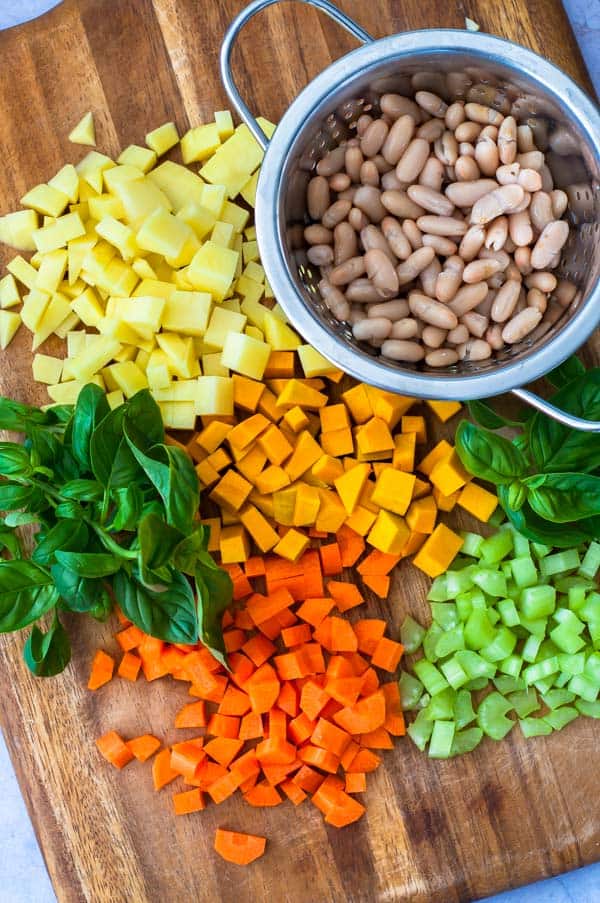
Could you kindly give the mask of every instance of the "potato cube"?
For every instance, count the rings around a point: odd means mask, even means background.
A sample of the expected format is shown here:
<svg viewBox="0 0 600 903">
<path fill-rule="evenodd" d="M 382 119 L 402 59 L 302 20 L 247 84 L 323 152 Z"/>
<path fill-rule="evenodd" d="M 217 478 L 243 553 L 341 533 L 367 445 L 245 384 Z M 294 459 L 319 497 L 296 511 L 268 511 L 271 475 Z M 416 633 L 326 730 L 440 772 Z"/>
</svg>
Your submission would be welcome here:
<svg viewBox="0 0 600 903">
<path fill-rule="evenodd" d="M 88 287 L 85 291 L 80 294 L 72 303 L 72 308 L 86 326 L 98 327 L 104 316 L 104 310 L 99 298 L 92 288 Z"/>
<path fill-rule="evenodd" d="M 256 380 L 261 380 L 267 365 L 271 351 L 270 345 L 242 333 L 230 332 L 226 337 L 221 356 L 221 363 L 230 369 Z"/>
<path fill-rule="evenodd" d="M 216 122 L 199 126 L 188 131 L 181 139 L 181 149 L 183 161 L 186 165 L 193 162 L 202 161 L 210 157 L 221 144 L 218 127 Z"/>
<path fill-rule="evenodd" d="M 257 190 L 259 175 L 259 170 L 257 170 L 250 177 L 241 187 L 239 191 L 240 196 L 244 199 L 249 206 L 255 207 Z"/>
<path fill-rule="evenodd" d="M 66 249 L 59 249 L 43 256 L 38 274 L 37 283 L 38 288 L 51 294 L 57 290 L 64 277 L 66 271 L 68 255 Z"/>
<path fill-rule="evenodd" d="M 171 203 L 173 209 L 178 212 L 188 204 L 201 205 L 205 184 L 199 176 L 180 164 L 170 161 L 165 161 L 148 174 L 148 179 L 162 191 Z"/>
<path fill-rule="evenodd" d="M 235 286 L 235 291 L 242 296 L 245 300 L 247 299 L 251 302 L 257 303 L 261 298 L 264 293 L 264 285 L 261 284 L 242 274 L 237 279 Z M 264 330 L 264 317 L 263 315 L 262 320 Z"/>
<path fill-rule="evenodd" d="M 181 252 L 186 242 L 193 234 L 191 227 L 165 210 L 158 208 L 143 223 L 136 236 L 137 244 L 144 249 L 168 257 L 176 258 Z"/>
<path fill-rule="evenodd" d="M 227 248 L 231 248 L 234 238 L 234 229 L 232 225 L 224 222 L 217 221 L 211 233 L 210 240 L 215 244 Z"/>
<path fill-rule="evenodd" d="M 174 291 L 167 300 L 162 317 L 162 325 L 164 329 L 178 332 L 183 335 L 194 336 L 203 336 L 207 330 L 212 304 L 211 296 L 207 293 L 183 291 Z"/>
<path fill-rule="evenodd" d="M 216 220 L 216 214 L 208 208 L 196 203 L 191 202 L 186 204 L 177 212 L 176 216 L 188 224 L 193 230 L 197 238 L 201 240 L 209 233 L 215 224 Z"/>
<path fill-rule="evenodd" d="M 65 164 L 48 182 L 49 186 L 58 190 L 67 195 L 68 199 L 71 204 L 77 203 L 79 196 L 79 177 L 73 164 Z"/>
<path fill-rule="evenodd" d="M 19 201 L 23 206 L 31 208 L 39 213 L 48 215 L 54 217 L 58 217 L 65 209 L 69 201 L 68 195 L 58 189 L 46 184 L 39 184 L 27 192 Z"/>
<path fill-rule="evenodd" d="M 317 349 L 310 345 L 300 345 L 297 349 L 297 353 L 306 378 L 311 378 L 325 376 L 332 373 L 336 370 L 335 366 L 328 361 Z"/>
<path fill-rule="evenodd" d="M 67 357 L 70 358 L 75 356 L 84 350 L 86 342 L 86 333 L 82 330 L 80 331 L 71 331 L 66 335 L 67 347 Z"/>
<path fill-rule="evenodd" d="M 108 169 L 115 167 L 114 161 L 109 157 L 96 151 L 90 151 L 82 160 L 77 163 L 75 167 L 80 179 L 79 194 L 80 200 L 85 200 L 91 195 L 84 190 L 85 185 L 98 194 L 102 193 L 103 179 L 103 173 Z"/>
<path fill-rule="evenodd" d="M 135 289 L 133 293 L 133 297 L 148 296 L 152 296 L 167 299 L 176 291 L 176 286 L 172 283 L 163 281 L 155 278 L 156 279 L 144 279 Z"/>
<path fill-rule="evenodd" d="M 202 354 L 202 369 L 205 376 L 217 376 L 230 377 L 230 370 L 221 363 L 221 352 L 214 353 L 206 353 Z"/>
<path fill-rule="evenodd" d="M 234 128 L 232 116 L 230 110 L 225 110 L 221 111 L 214 112 L 214 118 L 217 128 L 220 140 L 223 141 L 230 137 L 234 133 Z"/>
<path fill-rule="evenodd" d="M 74 358 L 70 359 L 69 369 L 76 380 L 88 381 L 95 374 L 109 363 L 120 350 L 122 346 L 119 342 L 108 336 L 97 336 L 95 342 Z"/>
<path fill-rule="evenodd" d="M 34 380 L 51 385 L 60 382 L 63 366 L 63 360 L 61 359 L 39 353 L 33 357 L 32 368 Z"/>
<path fill-rule="evenodd" d="M 250 323 L 258 328 L 264 333 L 264 324 L 265 314 L 268 309 L 258 301 L 245 297 L 241 304 L 241 310 L 247 317 Z"/>
<path fill-rule="evenodd" d="M 0 349 L 5 350 L 14 337 L 21 324 L 21 317 L 18 313 L 8 310 L 0 310 Z"/>
<path fill-rule="evenodd" d="M 179 136 L 174 122 L 168 122 L 146 134 L 145 139 L 147 146 L 159 156 L 165 153 L 179 142 Z"/>
<path fill-rule="evenodd" d="M 36 250 L 36 245 L 33 238 L 33 234 L 38 228 L 38 214 L 33 210 L 20 210 L 0 217 L 0 242 L 8 245 L 18 250 L 28 251 L 32 251 Z"/>
<path fill-rule="evenodd" d="M 233 226 L 235 233 L 241 233 L 245 227 L 248 221 L 250 215 L 249 211 L 230 201 L 226 201 L 220 216 L 222 222 L 231 224 Z"/>
<path fill-rule="evenodd" d="M 181 281 L 181 268 L 187 267 L 200 247 L 201 245 L 194 232 L 190 228 L 190 233 L 179 254 L 175 257 L 167 256 L 165 259 L 167 264 L 180 274 L 180 283 Z M 188 288 L 192 288 L 185 277 L 185 282 Z M 175 279 L 175 272 L 171 278 Z"/>
<path fill-rule="evenodd" d="M 124 298 L 117 299 L 115 307 L 116 316 L 133 329 L 144 339 L 151 339 L 161 329 L 162 317 L 166 303 L 165 299 L 151 296 L 146 297 Z"/>
<path fill-rule="evenodd" d="M 130 145 L 123 150 L 117 160 L 118 164 L 133 166 L 145 173 L 146 173 L 155 166 L 157 160 L 157 156 L 156 152 L 149 148 L 145 148 L 137 145 Z"/>
<path fill-rule="evenodd" d="M 21 303 L 21 298 L 13 275 L 10 273 L 0 279 L 0 308 L 5 309 L 13 307 Z"/>
<path fill-rule="evenodd" d="M 62 247 L 65 247 L 69 241 L 84 235 L 86 231 L 78 213 L 69 213 L 56 219 L 53 224 L 37 229 L 32 232 L 33 241 L 37 250 L 44 254 Z"/>
<path fill-rule="evenodd" d="M 169 212 L 172 206 L 170 201 L 161 189 L 148 178 L 134 179 L 119 182 L 113 186 L 113 191 L 122 202 L 125 213 L 125 221 L 135 230 L 139 229 L 146 219 L 160 207 Z"/>
<path fill-rule="evenodd" d="M 198 394 L 198 383 L 197 379 L 181 379 L 176 381 L 171 381 L 168 386 L 160 389 L 155 389 L 153 393 L 154 397 L 157 402 L 189 402 L 196 403 Z"/>
<path fill-rule="evenodd" d="M 90 218 L 99 221 L 106 216 L 112 216 L 117 219 L 124 218 L 124 209 L 122 203 L 118 197 L 110 194 L 101 194 L 88 200 L 88 210 Z"/>
<path fill-rule="evenodd" d="M 51 297 L 49 293 L 33 288 L 31 292 L 24 296 L 23 303 L 23 307 L 21 311 L 21 318 L 29 330 L 33 332 L 37 329 L 50 302 Z"/>
<path fill-rule="evenodd" d="M 142 369 L 133 361 L 126 361 L 114 364 L 107 368 L 117 388 L 121 390 L 126 398 L 130 398 L 139 391 L 148 387 L 148 381 Z"/>
<path fill-rule="evenodd" d="M 68 138 L 70 142 L 81 145 L 96 146 L 95 133 L 95 126 L 92 111 L 86 113 L 69 134 Z"/>
<path fill-rule="evenodd" d="M 208 327 L 204 336 L 204 341 L 206 345 L 212 346 L 217 349 L 223 349 L 227 338 L 230 333 L 242 333 L 246 323 L 246 315 L 227 310 L 220 307 L 215 307 L 212 312 Z"/>
<path fill-rule="evenodd" d="M 158 402 L 164 424 L 166 428 L 172 429 L 193 430 L 196 422 L 195 404 L 192 402 Z"/>
<path fill-rule="evenodd" d="M 128 226 L 120 222 L 113 215 L 104 215 L 96 226 L 96 231 L 99 236 L 117 248 L 125 261 L 132 260 L 139 252 L 139 250 L 133 230 Z"/>
<path fill-rule="evenodd" d="M 84 380 L 73 380 L 46 387 L 48 394 L 54 403 L 59 404 L 75 404 L 81 391 L 88 382 L 92 382 L 104 391 L 105 387 L 103 380 L 99 375 L 96 375 Z"/>
<path fill-rule="evenodd" d="M 264 155 L 263 151 L 255 140 L 247 126 L 243 124 L 235 130 L 233 135 L 224 142 L 202 168 L 199 173 L 205 181 L 212 183 L 226 186 L 230 198 L 235 197 L 246 183 L 253 172 L 260 164 Z"/>
<path fill-rule="evenodd" d="M 200 416 L 232 416 L 234 409 L 234 385 L 232 379 L 220 376 L 201 376 L 198 380 L 198 392 L 196 406 L 196 413 Z"/>
<path fill-rule="evenodd" d="M 34 334 L 32 349 L 35 351 L 60 325 L 71 313 L 71 306 L 68 299 L 62 294 L 57 292 L 52 297 L 42 316 Z"/>
<path fill-rule="evenodd" d="M 169 358 L 162 349 L 155 349 L 150 355 L 146 368 L 146 375 L 149 386 L 152 391 L 166 388 L 171 384 L 172 372 L 169 362 Z"/>
<path fill-rule="evenodd" d="M 271 345 L 272 349 L 277 351 L 292 350 L 299 348 L 301 341 L 298 335 L 285 323 L 276 316 L 272 311 L 266 310 L 262 327 L 265 334 L 266 341 Z"/>
</svg>

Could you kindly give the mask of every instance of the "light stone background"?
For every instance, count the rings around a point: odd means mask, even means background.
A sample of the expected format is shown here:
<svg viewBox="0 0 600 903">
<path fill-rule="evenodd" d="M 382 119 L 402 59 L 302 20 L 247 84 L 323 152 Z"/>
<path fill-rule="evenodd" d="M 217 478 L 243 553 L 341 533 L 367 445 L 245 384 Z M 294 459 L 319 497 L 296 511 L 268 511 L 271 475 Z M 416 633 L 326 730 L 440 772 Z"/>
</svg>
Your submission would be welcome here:
<svg viewBox="0 0 600 903">
<path fill-rule="evenodd" d="M 0 874 L 2 883 L 0 887 L 0 903 L 52 903 L 56 901 L 33 830 L 26 811 L 3 740 L 0 733 Z M 489 898 L 489 903 L 600 903 L 600 863 L 556 878 Z M 597 91 L 600 95 L 600 0 L 563 0 Z M 0 0 L 0 28 L 6 28 L 40 15 L 57 4 L 56 0 Z M 597 805 L 597 800 L 591 800 L 590 805 Z"/>
</svg>

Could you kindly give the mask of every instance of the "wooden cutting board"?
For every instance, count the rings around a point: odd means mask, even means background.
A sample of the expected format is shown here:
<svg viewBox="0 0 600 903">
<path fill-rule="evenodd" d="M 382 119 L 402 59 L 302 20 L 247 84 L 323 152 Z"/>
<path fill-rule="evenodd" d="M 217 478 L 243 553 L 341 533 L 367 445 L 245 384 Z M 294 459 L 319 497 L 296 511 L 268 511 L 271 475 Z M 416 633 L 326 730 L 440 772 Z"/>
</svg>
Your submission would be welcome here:
<svg viewBox="0 0 600 903">
<path fill-rule="evenodd" d="M 346 830 L 328 829 L 314 806 L 253 810 L 236 797 L 197 816 L 173 817 L 169 790 L 154 794 L 148 767 L 134 763 L 119 774 L 100 760 L 92 741 L 112 727 L 127 737 L 150 731 L 169 743 L 174 714 L 187 698 L 183 688 L 171 681 L 132 685 L 117 680 L 94 695 L 84 689 L 93 652 L 98 645 L 114 650 L 111 630 L 80 618 L 69 624 L 75 638 L 73 663 L 63 676 L 47 681 L 32 679 L 20 659 L 22 638 L 7 636 L 0 643 L 1 724 L 60 903 L 176 903 L 195 901 L 302 903 L 411 901 L 425 903 L 465 901 L 582 865 L 600 856 L 598 805 L 598 725 L 584 718 L 548 739 L 524 742 L 516 731 L 502 743 L 485 742 L 475 753 L 451 762 L 429 761 L 407 740 L 385 755 L 385 764 L 368 782 L 366 817 Z M 166 120 L 175 119 L 181 131 L 204 120 L 225 104 L 216 62 L 224 28 L 244 4 L 237 0 L 69 0 L 41 19 L 0 35 L 0 106 L 3 160 L 0 170 L 1 212 L 10 211 L 27 188 L 50 177 L 62 163 L 79 159 L 85 151 L 68 143 L 67 134 L 85 111 L 94 110 L 99 149 L 112 154 Z M 457 4 L 432 0 L 346 0 L 339 4 L 375 36 L 419 27 L 463 27 L 466 14 L 485 30 L 520 42 L 555 61 L 586 87 L 590 87 L 565 15 L 558 0 L 466 0 Z M 327 19 L 297 4 L 271 9 L 245 31 L 235 60 L 240 84 L 253 107 L 276 121 L 299 89 L 333 59 L 353 48 L 352 40 Z M 224 863 L 211 850 L 216 826 L 267 834 L 269 841 L 266 857 L 245 870 Z M 45 402 L 44 392 L 31 384 L 29 337 L 24 331 L 0 360 L 0 391 L 22 400 Z M 408 564 L 398 570 L 389 602 L 370 606 L 388 618 L 395 633 L 406 612 L 423 613 L 426 581 Z M 597 339 L 587 363 L 599 362 L 600 343 Z"/>
</svg>

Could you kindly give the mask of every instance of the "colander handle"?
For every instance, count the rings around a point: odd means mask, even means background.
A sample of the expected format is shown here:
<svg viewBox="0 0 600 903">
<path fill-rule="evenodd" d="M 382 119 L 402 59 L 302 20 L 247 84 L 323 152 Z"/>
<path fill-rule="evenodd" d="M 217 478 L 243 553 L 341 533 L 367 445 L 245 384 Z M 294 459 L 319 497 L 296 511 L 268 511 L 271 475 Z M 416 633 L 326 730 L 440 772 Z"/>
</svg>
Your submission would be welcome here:
<svg viewBox="0 0 600 903">
<path fill-rule="evenodd" d="M 600 421 L 593 421 L 584 419 L 570 414 L 560 409 L 546 401 L 530 391 L 523 389 L 514 389 L 511 393 L 524 402 L 564 425 L 573 429 L 588 432 L 595 432 L 600 433 Z"/>
<path fill-rule="evenodd" d="M 231 70 L 231 55 L 233 47 L 239 33 L 246 23 L 255 15 L 270 6 L 286 0 L 253 0 L 238 15 L 233 21 L 226 32 L 220 51 L 220 68 L 222 81 L 228 96 L 236 110 L 246 124 L 261 147 L 266 150 L 268 141 L 258 122 L 242 98 L 233 78 Z M 298 1 L 313 7 L 323 12 L 347 30 L 362 43 L 371 43 L 374 38 L 334 5 L 326 0 L 300 0 Z"/>
</svg>

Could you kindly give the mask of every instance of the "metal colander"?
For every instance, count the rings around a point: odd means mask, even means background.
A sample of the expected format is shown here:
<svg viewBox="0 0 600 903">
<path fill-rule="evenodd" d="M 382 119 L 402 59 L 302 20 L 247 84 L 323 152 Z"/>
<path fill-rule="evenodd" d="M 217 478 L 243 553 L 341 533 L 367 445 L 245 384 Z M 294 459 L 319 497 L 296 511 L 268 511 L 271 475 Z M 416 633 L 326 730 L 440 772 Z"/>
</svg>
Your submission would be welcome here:
<svg viewBox="0 0 600 903">
<path fill-rule="evenodd" d="M 600 425 L 569 416 L 521 387 L 550 371 L 581 346 L 600 322 L 600 113 L 591 100 L 566 74 L 525 47 L 485 34 L 446 29 L 408 32 L 375 40 L 327 0 L 301 0 L 325 13 L 349 30 L 363 45 L 332 64 L 304 89 L 282 118 L 270 143 L 240 96 L 231 75 L 230 60 L 234 40 L 245 22 L 259 11 L 281 0 L 255 0 L 234 20 L 224 40 L 221 53 L 221 75 L 231 101 L 265 151 L 257 190 L 256 223 L 261 260 L 276 298 L 304 339 L 347 373 L 383 389 L 417 397 L 462 400 L 493 396 L 508 391 L 577 429 L 600 430 Z M 443 370 L 393 362 L 379 356 L 371 347 L 356 341 L 349 326 L 338 322 L 328 310 L 318 291 L 319 272 L 308 260 L 302 231 L 307 223 L 306 188 L 320 158 L 349 134 L 349 127 L 365 108 L 377 111 L 380 95 L 391 92 L 412 97 L 417 90 L 430 90 L 450 102 L 457 99 L 484 103 L 531 126 L 538 147 L 543 151 L 556 188 L 562 188 L 569 197 L 570 237 L 562 252 L 558 274 L 576 284 L 578 291 L 567 310 L 551 302 L 542 323 L 526 339 L 487 361 L 462 363 Z"/>
</svg>

